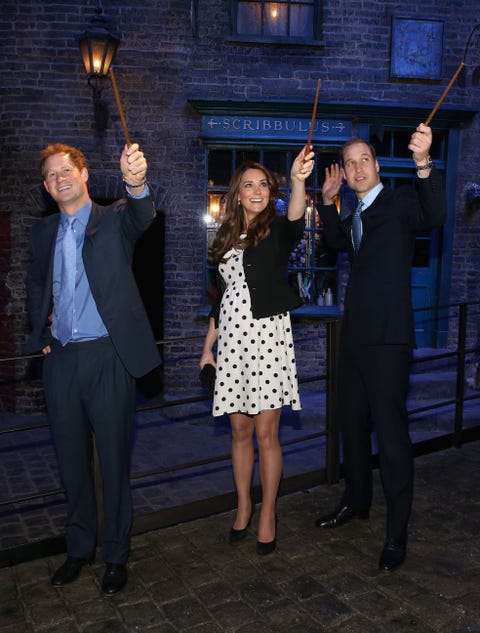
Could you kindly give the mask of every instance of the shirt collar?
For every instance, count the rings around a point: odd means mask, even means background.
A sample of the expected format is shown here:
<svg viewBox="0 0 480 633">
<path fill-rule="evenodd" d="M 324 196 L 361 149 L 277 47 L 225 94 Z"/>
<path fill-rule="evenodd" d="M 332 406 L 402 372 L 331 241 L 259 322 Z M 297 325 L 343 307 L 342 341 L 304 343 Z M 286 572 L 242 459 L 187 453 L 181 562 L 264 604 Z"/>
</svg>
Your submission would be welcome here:
<svg viewBox="0 0 480 633">
<path fill-rule="evenodd" d="M 374 201 L 384 186 L 383 183 L 379 183 L 363 197 L 362 201 L 364 206 L 364 210 L 370 206 Z"/>
<path fill-rule="evenodd" d="M 61 211 L 61 219 L 62 227 L 65 228 L 68 222 L 68 218 L 72 217 L 77 220 L 81 223 L 84 229 L 86 228 L 90 215 L 92 207 L 92 202 L 90 199 L 86 204 L 79 209 L 73 216 L 69 216 Z"/>
</svg>

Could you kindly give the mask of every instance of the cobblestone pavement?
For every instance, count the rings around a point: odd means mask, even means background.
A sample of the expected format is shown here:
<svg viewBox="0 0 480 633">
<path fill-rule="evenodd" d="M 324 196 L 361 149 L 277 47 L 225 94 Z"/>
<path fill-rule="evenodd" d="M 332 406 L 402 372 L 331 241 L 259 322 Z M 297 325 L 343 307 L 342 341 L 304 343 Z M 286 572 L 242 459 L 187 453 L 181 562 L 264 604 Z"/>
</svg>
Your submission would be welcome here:
<svg viewBox="0 0 480 633">
<path fill-rule="evenodd" d="M 235 546 L 229 545 L 226 537 L 233 518 L 233 511 L 133 537 L 129 567 L 129 581 L 123 592 L 108 598 L 99 590 L 104 567 L 100 562 L 83 569 L 78 580 L 60 589 L 48 584 L 53 571 L 64 559 L 60 555 L 0 569 L 0 632 L 5 633 L 125 633 L 147 631 L 153 633 L 326 633 L 434 633 L 480 633 L 480 496 L 478 485 L 480 466 L 480 442 L 474 442 L 457 449 L 449 449 L 416 459 L 416 488 L 407 560 L 402 567 L 391 573 L 379 571 L 377 567 L 384 531 L 384 506 L 378 471 L 375 475 L 375 495 L 370 521 L 354 521 L 335 530 L 320 530 L 313 525 L 317 515 L 335 506 L 343 485 L 320 486 L 281 497 L 278 502 L 278 548 L 271 556 L 259 557 L 255 550 L 255 519 L 247 539 Z"/>
</svg>

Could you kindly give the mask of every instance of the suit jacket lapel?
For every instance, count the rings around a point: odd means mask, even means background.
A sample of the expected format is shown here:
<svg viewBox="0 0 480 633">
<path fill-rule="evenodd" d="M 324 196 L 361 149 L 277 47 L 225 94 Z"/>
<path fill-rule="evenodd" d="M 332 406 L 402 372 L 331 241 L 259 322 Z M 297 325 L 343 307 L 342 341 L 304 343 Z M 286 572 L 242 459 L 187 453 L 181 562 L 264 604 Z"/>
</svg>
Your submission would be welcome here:
<svg viewBox="0 0 480 633">
<path fill-rule="evenodd" d="M 92 207 L 89 219 L 87 225 L 85 233 L 85 238 L 89 238 L 89 239 L 95 235 L 99 228 L 100 220 L 101 216 L 99 206 L 94 202 L 92 202 Z"/>
</svg>

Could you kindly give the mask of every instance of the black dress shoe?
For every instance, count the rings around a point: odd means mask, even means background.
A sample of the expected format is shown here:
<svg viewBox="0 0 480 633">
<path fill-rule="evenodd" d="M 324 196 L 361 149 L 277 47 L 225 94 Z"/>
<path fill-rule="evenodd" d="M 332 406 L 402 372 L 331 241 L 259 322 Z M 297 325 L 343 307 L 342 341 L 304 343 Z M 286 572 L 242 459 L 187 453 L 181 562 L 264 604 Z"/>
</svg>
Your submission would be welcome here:
<svg viewBox="0 0 480 633">
<path fill-rule="evenodd" d="M 66 561 L 60 566 L 54 574 L 51 580 L 51 584 L 55 586 L 62 586 L 75 580 L 78 576 L 82 567 L 86 564 L 91 564 L 94 559 L 87 559 L 71 557 L 67 557 Z"/>
<path fill-rule="evenodd" d="M 400 566 L 404 561 L 406 557 L 406 547 L 405 543 L 396 541 L 392 539 L 388 539 L 382 551 L 379 563 L 379 569 L 386 571 L 391 571 Z"/>
<path fill-rule="evenodd" d="M 255 505 L 252 500 L 251 510 L 248 522 L 245 528 L 241 529 L 236 529 L 232 527 L 229 532 L 229 543 L 232 544 L 236 543 L 242 540 L 246 537 L 248 530 L 251 524 L 252 519 L 255 512 Z"/>
<path fill-rule="evenodd" d="M 102 591 L 108 595 L 112 595 L 120 591 L 124 587 L 127 582 L 127 570 L 125 564 L 117 564 L 107 563 L 105 572 L 102 583 Z"/>
<path fill-rule="evenodd" d="M 353 519 L 367 520 L 369 517 L 369 509 L 361 510 L 354 510 L 346 506 L 341 506 L 332 513 L 316 520 L 315 525 L 318 527 L 335 528 Z"/>
<path fill-rule="evenodd" d="M 276 539 L 271 540 L 273 541 L 267 542 L 263 542 L 257 541 L 256 546 L 257 554 L 260 555 L 265 556 L 270 554 L 273 553 L 276 548 Z"/>
</svg>

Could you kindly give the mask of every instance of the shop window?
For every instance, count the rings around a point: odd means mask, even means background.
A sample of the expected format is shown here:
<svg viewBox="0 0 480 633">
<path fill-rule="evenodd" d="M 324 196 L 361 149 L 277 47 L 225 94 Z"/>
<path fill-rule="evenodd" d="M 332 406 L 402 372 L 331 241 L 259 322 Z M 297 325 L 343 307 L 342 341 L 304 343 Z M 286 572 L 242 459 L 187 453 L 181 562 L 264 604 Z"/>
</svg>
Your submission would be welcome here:
<svg viewBox="0 0 480 633">
<path fill-rule="evenodd" d="M 301 296 L 304 305 L 297 311 L 303 314 L 310 315 L 330 313 L 338 309 L 343 276 L 341 270 L 346 264 L 346 259 L 327 247 L 321 221 L 316 207 L 321 203 L 321 191 L 326 167 L 338 160 L 338 147 L 333 145 L 316 146 L 315 170 L 307 182 L 305 206 L 306 227 L 303 236 L 292 252 L 289 263 L 288 280 Z M 276 146 L 264 146 L 260 148 L 213 146 L 208 149 L 208 182 L 206 190 L 206 248 L 204 302 L 205 311 L 213 302 L 216 295 L 216 268 L 208 258 L 208 250 L 213 242 L 219 224 L 222 220 L 222 206 L 231 176 L 238 165 L 247 160 L 260 162 L 275 173 L 280 184 L 277 210 L 279 214 L 286 214 L 289 197 L 289 174 L 292 162 L 298 150 Z M 408 147 L 411 131 L 404 128 L 384 128 L 380 136 L 377 128 L 372 127 L 369 141 L 375 147 L 380 165 L 382 181 L 394 189 L 406 184 L 414 184 L 416 177 Z M 429 275 L 432 279 L 436 279 L 435 267 L 438 263 L 439 229 L 417 235 L 414 248 L 413 266 L 422 276 Z M 337 203 L 338 211 L 342 217 L 348 216 L 357 204 L 356 196 L 345 183 L 341 188 Z M 442 173 L 445 167 L 446 141 L 445 134 L 436 133 L 430 154 Z"/>
<path fill-rule="evenodd" d="M 315 170 L 307 184 L 307 193 L 305 201 L 306 228 L 301 239 L 291 253 L 288 271 L 288 281 L 296 289 L 303 301 L 302 311 L 309 313 L 318 313 L 335 308 L 338 294 L 337 269 L 337 254 L 326 247 L 320 218 L 316 207 L 317 201 L 321 200 L 321 186 L 323 182 L 325 167 L 338 158 L 335 148 L 317 153 Z M 289 176 L 291 164 L 297 153 L 290 149 L 264 149 L 256 151 L 243 149 L 209 149 L 208 160 L 207 213 L 205 217 L 207 259 L 205 273 L 205 303 L 206 307 L 212 304 L 216 295 L 216 269 L 212 262 L 208 260 L 208 252 L 222 218 L 223 201 L 233 171 L 246 160 L 258 161 L 276 174 L 280 186 L 277 202 L 277 212 L 282 215 L 287 213 L 289 194 Z"/>
</svg>

